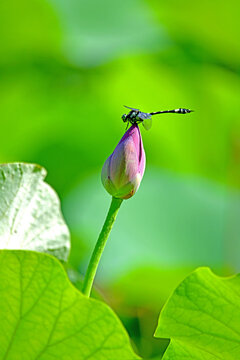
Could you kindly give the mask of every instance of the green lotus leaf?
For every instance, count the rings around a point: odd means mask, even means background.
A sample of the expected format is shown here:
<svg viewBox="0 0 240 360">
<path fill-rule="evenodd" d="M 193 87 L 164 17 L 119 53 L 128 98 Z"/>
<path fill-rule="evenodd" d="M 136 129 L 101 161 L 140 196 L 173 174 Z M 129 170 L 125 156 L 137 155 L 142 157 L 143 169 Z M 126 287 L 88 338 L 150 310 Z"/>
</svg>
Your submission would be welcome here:
<svg viewBox="0 0 240 360">
<path fill-rule="evenodd" d="M 140 359 L 131 348 L 127 334 L 119 320 L 110 308 L 102 302 L 87 298 L 70 283 L 62 266 L 57 259 L 48 255 L 30 251 L 2 250 L 0 256 L 0 359 L 15 360 L 115 360 L 129 360 Z"/>
<path fill-rule="evenodd" d="M 227 278 L 222 278 L 215 275 L 207 268 L 199 268 L 185 279 L 177 288 L 164 307 L 160 315 L 159 322 L 156 332 L 156 337 L 170 338 L 171 342 L 163 358 L 165 360 L 235 360 L 240 359 L 240 275 Z"/>
<path fill-rule="evenodd" d="M 59 200 L 55 192 L 44 180 L 46 173 L 45 169 L 35 164 L 12 163 L 0 165 L 0 249 L 23 249 L 49 253 L 54 255 L 61 260 L 67 260 L 70 247 L 70 238 L 69 231 L 64 221 L 61 213 Z"/>
</svg>

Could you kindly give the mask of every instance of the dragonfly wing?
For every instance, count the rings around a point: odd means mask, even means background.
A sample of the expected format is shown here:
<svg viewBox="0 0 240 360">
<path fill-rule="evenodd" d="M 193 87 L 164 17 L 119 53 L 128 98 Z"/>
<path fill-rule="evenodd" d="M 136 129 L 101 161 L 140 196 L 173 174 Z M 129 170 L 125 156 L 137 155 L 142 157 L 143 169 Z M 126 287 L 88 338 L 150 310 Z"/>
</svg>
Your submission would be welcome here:
<svg viewBox="0 0 240 360">
<path fill-rule="evenodd" d="M 149 130 L 151 128 L 152 124 L 152 118 L 150 117 L 147 118 L 143 120 L 143 125 L 146 130 Z"/>
<path fill-rule="evenodd" d="M 139 112 L 139 109 L 133 108 L 123 105 L 124 107 L 132 110 L 138 110 Z"/>
</svg>

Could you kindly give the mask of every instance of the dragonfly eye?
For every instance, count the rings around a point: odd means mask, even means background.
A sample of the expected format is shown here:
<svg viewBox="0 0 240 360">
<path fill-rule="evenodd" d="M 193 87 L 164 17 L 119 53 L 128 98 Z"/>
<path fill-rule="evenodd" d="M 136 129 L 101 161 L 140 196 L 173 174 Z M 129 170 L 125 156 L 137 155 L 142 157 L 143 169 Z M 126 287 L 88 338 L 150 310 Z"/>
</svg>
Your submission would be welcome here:
<svg viewBox="0 0 240 360">
<path fill-rule="evenodd" d="M 126 122 L 127 120 L 127 115 L 125 114 L 123 114 L 122 117 L 123 122 Z"/>
</svg>

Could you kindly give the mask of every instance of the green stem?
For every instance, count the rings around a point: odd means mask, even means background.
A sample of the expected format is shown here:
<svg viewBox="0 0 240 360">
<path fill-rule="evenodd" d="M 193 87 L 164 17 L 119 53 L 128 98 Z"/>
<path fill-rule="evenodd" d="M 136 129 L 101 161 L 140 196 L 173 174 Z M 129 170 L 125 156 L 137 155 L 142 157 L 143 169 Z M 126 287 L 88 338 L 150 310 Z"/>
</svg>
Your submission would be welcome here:
<svg viewBox="0 0 240 360">
<path fill-rule="evenodd" d="M 123 200 L 113 197 L 107 216 L 96 244 L 90 260 L 84 280 L 82 292 L 89 297 L 90 295 L 94 280 L 99 262 L 105 246 L 109 235 L 116 218 L 119 209 Z"/>
</svg>

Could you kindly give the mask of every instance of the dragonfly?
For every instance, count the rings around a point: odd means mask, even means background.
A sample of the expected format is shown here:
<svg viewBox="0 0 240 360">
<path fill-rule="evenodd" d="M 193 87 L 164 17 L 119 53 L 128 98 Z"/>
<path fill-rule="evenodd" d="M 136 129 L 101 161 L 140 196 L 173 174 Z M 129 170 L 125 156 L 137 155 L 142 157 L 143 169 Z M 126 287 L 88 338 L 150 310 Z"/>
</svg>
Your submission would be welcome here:
<svg viewBox="0 0 240 360">
<path fill-rule="evenodd" d="M 148 130 L 151 128 L 152 124 L 152 115 L 154 115 L 166 113 L 171 113 L 184 114 L 188 113 L 193 112 L 193 110 L 182 108 L 177 109 L 160 111 L 147 113 L 143 112 L 138 109 L 132 108 L 124 105 L 124 107 L 125 107 L 131 110 L 128 114 L 123 114 L 122 117 L 123 122 L 127 122 L 127 124 L 126 131 L 131 123 L 132 125 L 142 123 L 145 129 Z"/>
</svg>

